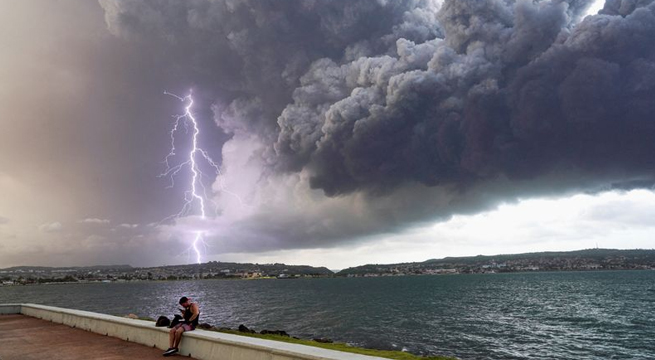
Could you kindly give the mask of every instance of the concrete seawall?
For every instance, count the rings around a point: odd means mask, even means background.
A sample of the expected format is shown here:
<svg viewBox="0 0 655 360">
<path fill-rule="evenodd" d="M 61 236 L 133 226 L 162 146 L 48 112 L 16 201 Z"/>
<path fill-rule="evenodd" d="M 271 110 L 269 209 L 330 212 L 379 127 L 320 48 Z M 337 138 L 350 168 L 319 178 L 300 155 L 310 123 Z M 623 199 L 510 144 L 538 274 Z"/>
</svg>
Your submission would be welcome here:
<svg viewBox="0 0 655 360">
<path fill-rule="evenodd" d="M 189 355 L 201 360 L 376 360 L 384 360 L 383 358 L 367 356 L 294 344 L 208 331 L 198 329 L 192 332 L 185 333 L 180 348 L 180 354 Z M 168 329 L 155 327 L 153 322 L 125 318 L 97 313 L 33 304 L 0 304 L 0 314 L 21 314 L 62 324 L 100 334 L 114 337 L 148 346 L 164 349 L 168 348 Z"/>
</svg>

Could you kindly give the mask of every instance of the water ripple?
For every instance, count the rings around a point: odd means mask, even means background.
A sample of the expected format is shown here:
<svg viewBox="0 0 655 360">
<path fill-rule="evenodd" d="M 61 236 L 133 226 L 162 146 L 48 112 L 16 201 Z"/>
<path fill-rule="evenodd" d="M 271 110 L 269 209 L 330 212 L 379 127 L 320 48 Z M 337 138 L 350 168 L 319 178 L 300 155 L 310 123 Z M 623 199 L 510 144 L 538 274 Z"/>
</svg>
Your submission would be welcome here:
<svg viewBox="0 0 655 360">
<path fill-rule="evenodd" d="M 655 271 L 623 271 L 613 272 L 545 273 L 375 278 L 238 281 L 189 281 L 0 287 L 0 302 L 33 302 L 119 315 L 135 313 L 152 317 L 175 314 L 177 298 L 185 294 L 201 304 L 202 320 L 217 326 L 236 327 L 242 323 L 254 329 L 282 329 L 297 337 L 326 337 L 356 345 L 386 349 L 403 349 L 420 355 L 443 354 L 466 359 L 635 359 L 640 360 L 655 359 L 655 309 Z"/>
</svg>

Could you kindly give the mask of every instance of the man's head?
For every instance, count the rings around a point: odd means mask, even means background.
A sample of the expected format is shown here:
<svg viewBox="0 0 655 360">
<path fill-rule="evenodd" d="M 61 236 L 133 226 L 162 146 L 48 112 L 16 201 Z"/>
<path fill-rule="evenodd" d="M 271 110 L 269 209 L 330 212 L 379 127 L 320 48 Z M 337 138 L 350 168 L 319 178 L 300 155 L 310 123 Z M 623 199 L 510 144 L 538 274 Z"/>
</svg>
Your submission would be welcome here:
<svg viewBox="0 0 655 360">
<path fill-rule="evenodd" d="M 180 305 L 185 307 L 189 305 L 190 301 L 187 297 L 184 296 L 180 298 L 179 303 Z"/>
</svg>

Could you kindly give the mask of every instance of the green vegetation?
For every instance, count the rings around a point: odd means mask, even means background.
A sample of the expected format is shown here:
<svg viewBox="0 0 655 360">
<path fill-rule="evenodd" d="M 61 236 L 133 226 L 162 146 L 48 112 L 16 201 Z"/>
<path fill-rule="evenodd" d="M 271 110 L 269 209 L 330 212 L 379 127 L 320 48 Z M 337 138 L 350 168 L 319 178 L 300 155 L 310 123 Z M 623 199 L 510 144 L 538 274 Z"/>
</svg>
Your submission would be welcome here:
<svg viewBox="0 0 655 360">
<path fill-rule="evenodd" d="M 269 340 L 298 344 L 334 350 L 360 354 L 365 355 L 381 357 L 390 359 L 405 360 L 456 360 L 450 357 L 436 356 L 423 357 L 400 351 L 378 350 L 354 347 L 343 343 L 321 343 L 311 340 L 298 339 L 291 337 L 268 334 L 264 335 L 255 333 L 245 333 L 234 330 L 225 330 L 213 329 L 209 331 L 214 331 Z"/>
</svg>

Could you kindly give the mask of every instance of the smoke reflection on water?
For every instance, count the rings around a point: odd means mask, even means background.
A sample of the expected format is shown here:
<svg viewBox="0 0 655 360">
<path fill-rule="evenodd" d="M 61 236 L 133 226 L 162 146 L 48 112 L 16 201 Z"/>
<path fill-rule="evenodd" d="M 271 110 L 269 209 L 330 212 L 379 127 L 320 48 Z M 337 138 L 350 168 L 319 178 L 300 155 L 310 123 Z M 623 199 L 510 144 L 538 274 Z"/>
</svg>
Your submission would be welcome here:
<svg viewBox="0 0 655 360">
<path fill-rule="evenodd" d="M 306 338 L 323 337 L 364 346 L 389 349 L 405 349 L 417 354 L 445 354 L 467 359 L 599 359 L 613 358 L 655 359 L 655 345 L 649 340 L 655 337 L 655 310 L 652 305 L 655 286 L 655 271 L 623 271 L 618 272 L 550 273 L 373 278 L 234 281 L 220 280 L 0 287 L 0 302 L 32 302 L 119 315 L 131 313 L 152 317 L 175 314 L 180 295 L 190 296 L 201 305 L 201 322 L 234 328 L 243 323 L 255 329 L 283 329 L 293 335 Z"/>
</svg>

